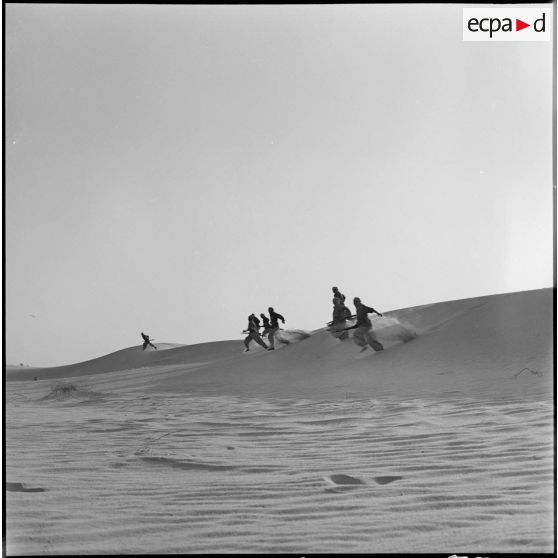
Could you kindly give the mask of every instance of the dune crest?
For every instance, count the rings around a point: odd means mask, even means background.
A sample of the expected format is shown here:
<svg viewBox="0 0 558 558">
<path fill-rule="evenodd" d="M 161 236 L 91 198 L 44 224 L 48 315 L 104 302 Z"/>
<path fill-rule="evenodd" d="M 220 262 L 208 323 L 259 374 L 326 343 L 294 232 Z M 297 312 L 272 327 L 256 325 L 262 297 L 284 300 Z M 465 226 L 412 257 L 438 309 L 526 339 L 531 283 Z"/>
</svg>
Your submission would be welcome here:
<svg viewBox="0 0 558 558">
<path fill-rule="evenodd" d="M 146 385 L 157 391 L 193 392 L 203 394 L 251 394 L 322 398 L 347 396 L 351 394 L 426 394 L 455 393 L 491 396 L 512 393 L 519 395 L 552 393 L 552 290 L 539 290 L 452 301 L 387 312 L 382 316 L 372 318 L 374 331 L 386 350 L 376 354 L 371 348 L 362 353 L 351 339 L 340 341 L 331 336 L 325 327 L 310 333 L 297 330 L 279 331 L 286 344 L 277 343 L 277 350 L 270 353 L 256 346 L 250 353 L 243 353 L 242 339 L 181 346 L 168 346 L 167 350 L 143 352 L 136 346 L 86 362 L 56 368 L 7 371 L 7 380 L 64 379 L 86 376 L 89 384 L 94 385 L 96 374 L 106 384 L 108 372 L 112 378 L 130 371 Z M 527 368 L 534 373 L 519 373 Z"/>
</svg>

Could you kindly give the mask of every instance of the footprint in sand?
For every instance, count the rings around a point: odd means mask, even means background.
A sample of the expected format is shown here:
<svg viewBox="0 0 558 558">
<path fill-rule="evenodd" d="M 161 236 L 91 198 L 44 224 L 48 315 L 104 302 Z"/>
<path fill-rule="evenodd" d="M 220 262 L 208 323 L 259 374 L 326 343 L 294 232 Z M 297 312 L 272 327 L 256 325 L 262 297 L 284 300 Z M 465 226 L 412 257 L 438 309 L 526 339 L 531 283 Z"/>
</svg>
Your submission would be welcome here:
<svg viewBox="0 0 558 558">
<path fill-rule="evenodd" d="M 45 492 L 45 489 L 41 488 L 27 488 L 23 483 L 17 482 L 6 482 L 6 490 L 10 492 Z"/>
<path fill-rule="evenodd" d="M 330 492 L 336 492 L 356 488 L 367 484 L 361 479 L 344 474 L 334 474 L 324 478 L 330 486 L 324 490 Z M 380 485 L 385 485 L 402 479 L 404 477 L 398 476 L 389 476 L 381 476 L 373 477 L 374 482 Z"/>
<path fill-rule="evenodd" d="M 343 474 L 335 474 L 328 477 L 334 484 L 339 485 L 357 485 L 366 484 L 361 479 L 347 475 Z"/>
<path fill-rule="evenodd" d="M 344 474 L 333 474 L 326 477 L 325 478 L 326 481 L 330 486 L 326 488 L 326 492 L 338 492 L 353 489 L 362 486 L 366 484 L 363 480 L 359 479 L 359 478 Z"/>
<path fill-rule="evenodd" d="M 398 476 L 377 476 L 379 477 L 374 477 L 373 479 L 377 484 L 384 485 L 399 480 L 400 480 L 404 477 Z"/>
</svg>

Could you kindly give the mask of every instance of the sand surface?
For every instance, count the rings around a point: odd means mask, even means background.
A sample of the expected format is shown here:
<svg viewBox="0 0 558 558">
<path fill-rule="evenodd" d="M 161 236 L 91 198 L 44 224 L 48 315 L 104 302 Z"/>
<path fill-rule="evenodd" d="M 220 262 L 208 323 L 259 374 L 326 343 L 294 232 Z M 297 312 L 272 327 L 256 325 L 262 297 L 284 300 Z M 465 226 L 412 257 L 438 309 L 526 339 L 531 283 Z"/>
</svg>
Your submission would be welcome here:
<svg viewBox="0 0 558 558">
<path fill-rule="evenodd" d="M 375 331 L 387 350 L 361 353 L 351 340 L 340 342 L 323 329 L 270 353 L 257 348 L 245 354 L 240 340 L 144 351 L 136 346 L 84 363 L 49 369 L 6 370 L 6 546 L 8 554 L 188 553 L 335 553 L 424 552 L 443 553 L 554 552 L 552 290 L 542 290 L 463 300 L 391 312 L 375 321 Z"/>
</svg>

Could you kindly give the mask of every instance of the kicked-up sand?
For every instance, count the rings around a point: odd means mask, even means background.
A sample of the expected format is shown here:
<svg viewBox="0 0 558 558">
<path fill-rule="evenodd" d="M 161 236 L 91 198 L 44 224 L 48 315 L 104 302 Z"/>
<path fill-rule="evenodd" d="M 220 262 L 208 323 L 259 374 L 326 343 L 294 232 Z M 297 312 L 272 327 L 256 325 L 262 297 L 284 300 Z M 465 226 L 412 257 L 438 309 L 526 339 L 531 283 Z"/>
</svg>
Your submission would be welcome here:
<svg viewBox="0 0 558 558">
<path fill-rule="evenodd" d="M 6 554 L 193 553 L 483 553 L 512 552 L 549 553 L 554 551 L 554 463 L 553 334 L 552 291 L 548 289 L 449 302 L 391 312 L 374 320 L 375 331 L 387 350 L 362 352 L 351 340 L 339 341 L 322 328 L 307 338 L 295 332 L 283 332 L 292 342 L 271 353 L 256 347 L 244 354 L 242 340 L 167 347 L 163 350 L 142 352 L 138 346 L 84 363 L 49 369 L 6 370 Z"/>
</svg>

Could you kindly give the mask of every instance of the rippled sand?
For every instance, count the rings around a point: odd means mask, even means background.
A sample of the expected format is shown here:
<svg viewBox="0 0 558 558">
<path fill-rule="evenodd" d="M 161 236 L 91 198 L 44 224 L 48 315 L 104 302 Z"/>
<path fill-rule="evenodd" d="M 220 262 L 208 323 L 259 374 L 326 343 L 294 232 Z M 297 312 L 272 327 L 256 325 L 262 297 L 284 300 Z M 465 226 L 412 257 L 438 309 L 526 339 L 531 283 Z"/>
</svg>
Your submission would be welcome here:
<svg viewBox="0 0 558 558">
<path fill-rule="evenodd" d="M 11 554 L 90 553 L 451 552 L 551 552 L 553 548 L 553 459 L 551 402 L 516 401 L 489 404 L 472 400 L 380 400 L 313 401 L 172 395 L 129 396 L 82 392 L 37 399 L 38 385 L 32 392 L 10 384 L 6 463 L 8 479 L 33 479 L 23 490 L 7 487 L 7 552 Z"/>
<path fill-rule="evenodd" d="M 257 349 L 244 355 L 241 340 L 146 352 L 134 347 L 84 363 L 59 368 L 6 371 L 6 549 L 8 554 L 195 553 L 431 553 L 485 556 L 499 552 L 554 552 L 554 423 L 551 290 L 451 302 L 394 312 L 374 325 L 386 351 L 361 353 L 351 340 L 340 342 L 323 330 L 271 353 Z M 403 336 L 401 328 L 417 332 L 417 336 Z"/>
</svg>

